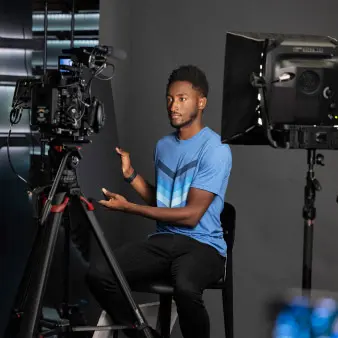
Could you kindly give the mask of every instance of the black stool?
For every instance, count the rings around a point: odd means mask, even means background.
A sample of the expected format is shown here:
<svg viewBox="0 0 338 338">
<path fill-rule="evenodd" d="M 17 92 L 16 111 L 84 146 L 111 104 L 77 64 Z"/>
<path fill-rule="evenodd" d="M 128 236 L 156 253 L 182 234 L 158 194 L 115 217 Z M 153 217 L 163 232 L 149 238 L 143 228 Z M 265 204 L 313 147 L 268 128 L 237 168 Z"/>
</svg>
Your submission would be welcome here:
<svg viewBox="0 0 338 338">
<path fill-rule="evenodd" d="M 222 290 L 223 314 L 224 320 L 225 334 L 226 338 L 233 338 L 233 280 L 232 257 L 233 246 L 234 244 L 235 232 L 236 210 L 231 204 L 225 202 L 223 211 L 221 215 L 221 222 L 225 240 L 227 244 L 227 262 L 225 268 L 225 274 L 223 278 L 216 283 L 207 287 L 207 289 L 217 289 Z M 174 290 L 171 284 L 164 282 L 152 284 L 138 291 L 159 294 L 160 298 L 160 304 L 158 314 L 157 325 L 156 329 L 160 334 L 162 338 L 170 338 L 171 307 Z"/>
</svg>

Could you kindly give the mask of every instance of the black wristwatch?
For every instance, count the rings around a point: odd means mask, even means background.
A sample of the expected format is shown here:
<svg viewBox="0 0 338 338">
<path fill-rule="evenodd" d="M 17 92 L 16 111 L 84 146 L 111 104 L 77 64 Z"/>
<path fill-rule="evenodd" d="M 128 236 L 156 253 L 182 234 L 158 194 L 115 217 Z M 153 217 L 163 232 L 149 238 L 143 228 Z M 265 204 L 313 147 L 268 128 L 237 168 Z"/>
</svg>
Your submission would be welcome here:
<svg viewBox="0 0 338 338">
<path fill-rule="evenodd" d="M 127 182 L 130 183 L 134 180 L 137 175 L 137 173 L 135 169 L 133 172 L 129 177 L 123 179 Z"/>
</svg>

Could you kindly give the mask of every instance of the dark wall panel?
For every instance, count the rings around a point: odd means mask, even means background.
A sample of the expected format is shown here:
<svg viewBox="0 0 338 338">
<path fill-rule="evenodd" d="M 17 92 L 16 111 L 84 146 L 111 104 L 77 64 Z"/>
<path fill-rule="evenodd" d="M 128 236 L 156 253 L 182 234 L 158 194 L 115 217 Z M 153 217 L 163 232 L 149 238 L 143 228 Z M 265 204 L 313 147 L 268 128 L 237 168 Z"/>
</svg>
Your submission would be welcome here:
<svg viewBox="0 0 338 338">
<path fill-rule="evenodd" d="M 26 186 L 10 170 L 6 153 L 6 148 L 2 147 L 0 152 L 1 157 L 0 166 L 2 196 L 0 201 L 1 207 L 1 224 L 2 234 L 1 238 L 0 275 L 5 277 L 0 279 L 0 288 L 2 303 L 0 307 L 0 336 L 1 336 L 7 320 L 33 241 L 36 229 L 32 219 L 32 207 L 27 197 Z M 79 166 L 78 177 L 83 193 L 88 197 L 102 199 L 101 187 L 106 187 L 119 192 L 122 182 L 119 157 L 114 154 L 113 149 L 119 144 L 115 116 L 114 103 L 111 82 L 94 80 L 92 86 L 92 93 L 102 101 L 105 106 L 107 118 L 105 126 L 100 133 L 91 137 L 91 144 L 85 145 L 82 150 L 83 158 Z M 1 70 L 23 77 L 27 75 L 26 64 L 30 75 L 31 52 L 22 50 L 5 51 L 0 48 L 0 64 L 8 64 L 10 68 L 0 67 L 0 133 L 7 132 L 9 124 L 8 119 L 14 88 L 9 86 L 1 87 Z M 4 36 L 12 38 L 23 38 L 22 27 L 28 27 L 25 31 L 25 37 L 31 37 L 32 16 L 31 2 L 23 0 L 21 5 L 18 1 L 6 2 L 1 2 L 0 12 L 2 16 L 7 15 L 10 20 L 4 19 L 1 23 Z M 71 251 L 71 301 L 75 303 L 83 299 L 89 300 L 89 304 L 86 309 L 93 324 L 97 322 L 98 311 L 86 289 L 84 278 L 87 264 L 79 257 L 79 253 L 73 247 Z M 61 280 L 62 275 L 63 232 L 61 228 L 46 294 L 45 305 L 54 305 L 58 303 L 62 294 Z M 98 208 L 95 213 L 112 247 L 116 246 L 121 240 L 122 231 L 118 213 L 108 212 L 102 208 Z M 31 166 L 30 157 L 32 149 L 26 148 L 10 147 L 14 165 L 24 177 L 28 177 Z M 25 111 L 21 123 L 13 129 L 17 132 L 28 131 L 29 117 Z M 94 240 L 91 260 L 95 263 L 103 258 Z M 27 146 L 30 141 L 29 137 L 22 143 Z M 6 141 L 3 137 L 1 145 Z M 34 152 L 40 151 L 36 147 Z"/>
<path fill-rule="evenodd" d="M 1 225 L 0 274 L 0 290 L 2 302 L 0 309 L 0 336 L 1 336 L 6 323 L 27 258 L 34 236 L 35 229 L 31 216 L 31 208 L 26 191 L 26 186 L 14 175 L 9 166 L 7 158 L 7 150 L 3 147 L 5 139 L 1 138 L 0 151 L 0 177 L 1 195 L 0 199 L 1 209 Z M 0 134 L 7 131 L 9 127 L 9 114 L 15 87 L 6 86 L 17 76 L 23 77 L 31 74 L 31 51 L 23 49 L 11 49 L 12 40 L 9 45 L 5 45 L 0 50 Z M 15 39 L 32 39 L 32 1 L 19 0 L 0 1 L 0 38 Z M 27 178 L 29 167 L 29 147 L 9 147 L 13 164 L 20 175 Z M 23 116 L 22 124 L 19 128 L 27 130 L 27 117 Z M 21 142 L 24 146 L 28 142 Z"/>
<path fill-rule="evenodd" d="M 0 292 L 1 296 L 0 317 L 0 335 L 1 337 L 7 321 L 26 262 L 34 237 L 36 229 L 33 222 L 31 206 L 26 191 L 26 185 L 15 176 L 8 163 L 7 156 L 7 149 L 2 147 L 0 151 L 0 168 L 1 206 L 0 217 L 1 221 L 0 226 L 1 231 L 0 258 Z M 10 152 L 13 165 L 18 173 L 26 179 L 28 175 L 29 165 L 29 147 L 11 147 Z"/>
</svg>

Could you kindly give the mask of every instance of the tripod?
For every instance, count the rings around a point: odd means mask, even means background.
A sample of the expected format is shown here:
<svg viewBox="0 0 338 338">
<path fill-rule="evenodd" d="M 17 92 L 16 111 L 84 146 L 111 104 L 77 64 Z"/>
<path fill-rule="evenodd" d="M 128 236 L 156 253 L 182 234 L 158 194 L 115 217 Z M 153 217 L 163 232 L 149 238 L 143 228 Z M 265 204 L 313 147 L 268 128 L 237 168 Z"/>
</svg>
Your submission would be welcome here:
<svg viewBox="0 0 338 338">
<path fill-rule="evenodd" d="M 59 145 L 51 145 L 49 154 L 52 164 L 52 170 L 55 169 L 56 174 L 52 186 L 37 188 L 33 191 L 33 200 L 36 206 L 36 217 L 38 221 L 39 228 L 18 292 L 13 313 L 6 330 L 5 338 L 30 338 L 54 336 L 71 337 L 71 332 L 81 332 L 101 330 L 113 330 L 115 338 L 119 329 L 136 329 L 143 332 L 144 336 L 148 338 L 154 338 L 152 332 L 138 306 L 133 299 L 128 285 L 94 215 L 94 206 L 83 195 L 77 181 L 76 168 L 81 158 L 79 144 L 63 143 Z M 51 264 L 61 222 L 67 223 L 68 218 L 64 216 L 65 211 L 71 212 L 76 206 L 83 212 L 111 270 L 114 274 L 121 289 L 135 316 L 135 324 L 130 326 L 71 326 L 69 319 L 69 313 L 70 307 L 68 303 L 68 273 L 65 279 L 65 295 L 61 313 L 63 319 L 59 321 L 41 320 L 42 303 Z M 65 257 L 66 264 L 69 260 L 69 253 L 66 248 Z M 66 227 L 65 235 L 69 237 L 69 227 Z M 41 328 L 49 328 L 44 333 Z"/>
<path fill-rule="evenodd" d="M 321 187 L 319 181 L 315 178 L 314 167 L 315 164 L 323 166 L 324 164 L 324 156 L 321 154 L 316 154 L 316 149 L 307 149 L 307 159 L 308 169 L 306 179 L 306 183 L 304 191 L 304 205 L 303 210 L 304 226 L 303 257 L 302 280 L 302 289 L 307 292 L 311 290 L 312 284 L 312 260 L 313 238 L 313 229 L 314 223 L 316 216 L 316 209 L 314 205 L 316 195 L 316 191 L 320 191 Z"/>
</svg>

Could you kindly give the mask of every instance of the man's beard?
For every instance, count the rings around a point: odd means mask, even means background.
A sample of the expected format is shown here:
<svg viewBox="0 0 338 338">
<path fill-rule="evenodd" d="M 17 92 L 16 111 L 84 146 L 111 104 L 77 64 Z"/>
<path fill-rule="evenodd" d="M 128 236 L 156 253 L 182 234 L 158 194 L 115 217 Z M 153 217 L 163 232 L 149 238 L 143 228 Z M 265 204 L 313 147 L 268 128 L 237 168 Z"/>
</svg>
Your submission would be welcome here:
<svg viewBox="0 0 338 338">
<path fill-rule="evenodd" d="M 189 118 L 189 119 L 179 124 L 173 124 L 171 120 L 170 122 L 171 126 L 176 129 L 178 129 L 183 128 L 192 124 L 197 117 L 198 115 L 198 110 L 194 110 L 196 111 L 190 113 Z"/>
</svg>

